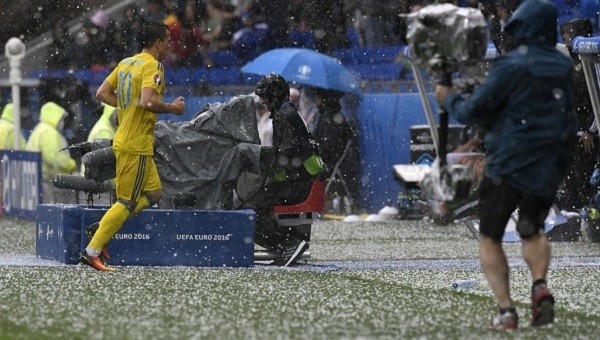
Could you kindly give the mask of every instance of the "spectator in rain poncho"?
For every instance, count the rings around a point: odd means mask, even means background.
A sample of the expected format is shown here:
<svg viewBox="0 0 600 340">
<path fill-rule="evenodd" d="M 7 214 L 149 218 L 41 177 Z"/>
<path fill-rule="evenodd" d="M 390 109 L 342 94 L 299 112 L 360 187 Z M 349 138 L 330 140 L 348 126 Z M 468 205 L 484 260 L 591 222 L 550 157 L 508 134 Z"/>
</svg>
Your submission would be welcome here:
<svg viewBox="0 0 600 340">
<path fill-rule="evenodd" d="M 340 99 L 344 93 L 335 91 L 320 89 L 314 89 L 318 114 L 313 134 L 315 139 L 319 146 L 324 163 L 328 166 L 330 171 L 334 171 L 336 166 L 340 162 L 338 167 L 339 175 L 335 179 L 328 193 L 335 199 L 338 195 L 344 198 L 346 214 L 348 215 L 352 213 L 352 203 L 358 199 L 359 185 L 359 166 L 358 143 L 353 131 L 343 115 L 341 111 Z"/>
<path fill-rule="evenodd" d="M 13 104 L 9 103 L 4 108 L 0 117 L 0 150 L 8 150 L 15 149 L 14 141 L 15 127 L 13 121 Z M 19 150 L 25 150 L 26 143 L 21 131 L 15 131 L 18 135 L 19 143 Z"/>
<path fill-rule="evenodd" d="M 70 155 L 68 150 L 59 151 L 68 146 L 66 138 L 62 134 L 65 120 L 67 113 L 62 107 L 53 102 L 48 102 L 41 107 L 40 120 L 32 132 L 26 146 L 27 151 L 40 152 L 42 160 L 43 190 L 43 199 L 44 203 L 76 203 L 75 191 L 71 190 L 55 188 L 52 183 L 54 177 L 58 174 L 70 174 L 76 169 L 76 162 Z"/>
</svg>

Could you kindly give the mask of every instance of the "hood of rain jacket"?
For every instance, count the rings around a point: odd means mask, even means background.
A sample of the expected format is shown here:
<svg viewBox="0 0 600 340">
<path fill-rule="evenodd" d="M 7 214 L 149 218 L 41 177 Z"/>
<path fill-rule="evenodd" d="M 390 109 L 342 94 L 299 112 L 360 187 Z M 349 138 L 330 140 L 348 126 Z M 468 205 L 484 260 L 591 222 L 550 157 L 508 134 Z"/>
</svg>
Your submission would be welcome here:
<svg viewBox="0 0 600 340">
<path fill-rule="evenodd" d="M 42 170 L 44 181 L 51 182 L 54 176 L 59 173 L 70 173 L 76 168 L 76 161 L 71 158 L 68 150 L 60 150 L 68 146 L 66 139 L 57 128 L 66 111 L 60 106 L 52 102 L 48 102 L 42 106 L 40 114 L 40 122 L 33 130 L 27 143 L 26 149 L 29 151 L 40 152 L 42 157 Z"/>
<path fill-rule="evenodd" d="M 88 141 L 90 141 L 101 138 L 112 139 L 116 131 L 116 128 L 111 121 L 111 117 L 114 111 L 115 111 L 115 107 L 104 104 L 103 112 L 101 116 L 92 128 L 90 132 L 88 137 Z"/>
<path fill-rule="evenodd" d="M 15 132 L 13 122 L 13 104 L 7 104 L 4 108 L 0 117 L 0 150 L 7 149 L 14 149 L 14 134 Z M 21 150 L 25 149 L 26 143 L 20 131 L 18 131 L 19 146 Z"/>
<path fill-rule="evenodd" d="M 10 122 L 13 122 L 13 105 L 11 102 L 4 107 L 1 115 L 0 118 L 6 120 Z"/>
<path fill-rule="evenodd" d="M 517 44 L 530 44 L 534 43 L 547 44 L 553 46 L 557 43 L 557 35 L 556 31 L 557 19 L 557 15 L 555 7 L 550 1 L 540 0 L 527 0 L 518 7 L 505 27 L 505 31 L 514 37 Z"/>
<path fill-rule="evenodd" d="M 59 123 L 63 118 L 63 116 L 66 116 L 66 111 L 62 107 L 57 104 L 53 102 L 48 102 L 41 107 L 40 116 L 40 121 L 45 123 L 57 129 Z"/>
</svg>

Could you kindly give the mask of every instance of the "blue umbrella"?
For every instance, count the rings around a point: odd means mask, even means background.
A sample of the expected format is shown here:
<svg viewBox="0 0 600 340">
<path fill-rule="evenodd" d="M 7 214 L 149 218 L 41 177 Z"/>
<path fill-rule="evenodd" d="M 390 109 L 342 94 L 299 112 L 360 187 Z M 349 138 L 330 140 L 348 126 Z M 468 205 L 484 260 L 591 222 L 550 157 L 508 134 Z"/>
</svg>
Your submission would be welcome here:
<svg viewBox="0 0 600 340">
<path fill-rule="evenodd" d="M 264 75 L 275 73 L 280 74 L 289 82 L 345 92 L 360 93 L 360 88 L 358 78 L 351 70 L 347 68 L 338 60 L 315 51 L 306 49 L 290 48 L 280 48 L 271 50 L 264 53 L 242 67 L 241 71 L 245 73 Z"/>
</svg>

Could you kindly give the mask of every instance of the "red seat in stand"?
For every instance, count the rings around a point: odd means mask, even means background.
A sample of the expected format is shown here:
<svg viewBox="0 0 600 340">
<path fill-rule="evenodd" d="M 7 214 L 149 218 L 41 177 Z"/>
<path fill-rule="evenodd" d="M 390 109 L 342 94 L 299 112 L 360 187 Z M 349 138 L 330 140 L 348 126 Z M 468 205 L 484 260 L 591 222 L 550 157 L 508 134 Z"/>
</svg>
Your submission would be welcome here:
<svg viewBox="0 0 600 340">
<path fill-rule="evenodd" d="M 291 205 L 281 205 L 273 207 L 273 213 L 278 214 L 295 214 L 313 212 L 321 212 L 324 210 L 325 192 L 326 182 L 323 180 L 315 180 L 312 185 L 311 190 L 308 196 L 305 201 L 297 204 Z"/>
</svg>

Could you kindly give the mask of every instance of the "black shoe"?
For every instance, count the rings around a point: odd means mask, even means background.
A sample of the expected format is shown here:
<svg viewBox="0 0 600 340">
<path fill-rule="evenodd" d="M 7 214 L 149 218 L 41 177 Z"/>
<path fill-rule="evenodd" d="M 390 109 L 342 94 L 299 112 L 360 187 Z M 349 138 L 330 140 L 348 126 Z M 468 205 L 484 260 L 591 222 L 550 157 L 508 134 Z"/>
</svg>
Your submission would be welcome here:
<svg viewBox="0 0 600 340">
<path fill-rule="evenodd" d="M 291 245 L 285 248 L 283 252 L 279 258 L 274 261 L 274 264 L 278 265 L 287 266 L 291 265 L 296 263 L 301 256 L 309 247 L 309 242 L 302 240 Z"/>
<path fill-rule="evenodd" d="M 541 326 L 552 323 L 554 320 L 554 303 L 555 301 L 553 296 L 548 289 L 546 283 L 542 283 L 534 286 L 532 290 L 532 306 L 531 304 L 532 313 L 531 326 L 536 327 Z"/>
</svg>

